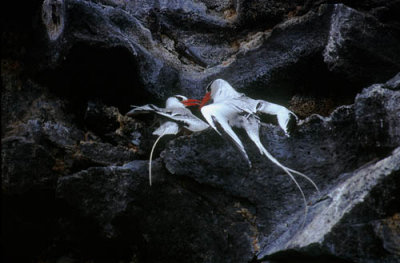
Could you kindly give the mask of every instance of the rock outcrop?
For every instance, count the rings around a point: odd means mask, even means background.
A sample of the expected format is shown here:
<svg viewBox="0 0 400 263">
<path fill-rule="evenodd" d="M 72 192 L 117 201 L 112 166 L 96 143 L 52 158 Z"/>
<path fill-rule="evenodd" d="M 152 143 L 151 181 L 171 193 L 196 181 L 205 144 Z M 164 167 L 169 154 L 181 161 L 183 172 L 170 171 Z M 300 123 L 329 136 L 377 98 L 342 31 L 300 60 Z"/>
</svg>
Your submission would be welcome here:
<svg viewBox="0 0 400 263">
<path fill-rule="evenodd" d="M 2 80 L 2 227 L 5 262 L 28 261 L 64 262 L 306 262 L 400 262 L 400 65 L 400 1 L 373 0 L 369 1 L 208 1 L 35 0 L 25 4 L 12 3 L 3 15 L 1 72 Z M 181 94 L 200 99 L 208 82 L 216 78 L 225 78 L 236 88 L 252 97 L 280 103 L 289 107 L 302 118 L 294 134 L 289 138 L 269 119 L 261 128 L 261 139 L 268 150 L 283 164 L 307 174 L 321 188 L 320 196 L 307 180 L 298 179 L 308 199 L 308 214 L 304 220 L 304 206 L 299 191 L 286 175 L 258 152 L 251 142 L 242 137 L 253 166 L 250 170 L 231 145 L 210 129 L 196 134 L 164 138 L 158 146 L 153 166 L 154 186 L 148 186 L 147 158 L 154 138 L 151 134 L 156 124 L 149 115 L 133 119 L 123 115 L 132 105 L 151 103 L 161 104 L 170 95 Z"/>
</svg>

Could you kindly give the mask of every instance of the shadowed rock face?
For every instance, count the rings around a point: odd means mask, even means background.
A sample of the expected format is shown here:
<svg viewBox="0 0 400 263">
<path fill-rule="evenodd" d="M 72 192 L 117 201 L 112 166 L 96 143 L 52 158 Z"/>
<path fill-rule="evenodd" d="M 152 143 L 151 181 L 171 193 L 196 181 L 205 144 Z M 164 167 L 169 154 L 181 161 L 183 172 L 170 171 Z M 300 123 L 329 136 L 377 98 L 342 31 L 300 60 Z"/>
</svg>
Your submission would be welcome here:
<svg viewBox="0 0 400 263">
<path fill-rule="evenodd" d="M 1 72 L 2 76 L 2 228 L 6 261 L 93 262 L 400 262 L 400 147 L 400 20 L 400 1 L 229 1 L 181 1 L 47 0 L 26 2 L 23 9 L 13 2 L 3 15 Z M 305 179 L 297 178 L 307 197 L 309 210 L 303 226 L 304 208 L 300 193 L 288 176 L 259 153 L 252 143 L 239 131 L 253 165 L 250 169 L 234 148 L 211 129 L 195 134 L 163 138 L 157 148 L 153 165 L 153 186 L 149 188 L 147 160 L 154 138 L 151 134 L 158 124 L 150 115 L 134 119 L 122 115 L 133 105 L 153 103 L 161 106 L 169 95 L 180 94 L 200 99 L 209 81 L 223 77 L 236 88 L 252 97 L 280 103 L 289 107 L 303 119 L 291 137 L 286 137 L 273 121 L 261 125 L 261 140 L 270 153 L 285 165 L 304 173 L 314 180 L 321 190 L 321 197 Z"/>
</svg>

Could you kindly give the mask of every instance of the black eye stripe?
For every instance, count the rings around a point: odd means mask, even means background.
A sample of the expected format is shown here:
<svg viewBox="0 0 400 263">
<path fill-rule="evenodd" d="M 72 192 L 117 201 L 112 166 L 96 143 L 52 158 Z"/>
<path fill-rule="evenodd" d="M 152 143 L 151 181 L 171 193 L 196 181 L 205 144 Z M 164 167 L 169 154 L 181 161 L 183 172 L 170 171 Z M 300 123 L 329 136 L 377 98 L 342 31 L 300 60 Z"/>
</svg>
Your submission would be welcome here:
<svg viewBox="0 0 400 263">
<path fill-rule="evenodd" d="M 209 92 L 211 91 L 211 84 L 213 83 L 211 83 L 206 87 L 206 91 Z"/>
</svg>

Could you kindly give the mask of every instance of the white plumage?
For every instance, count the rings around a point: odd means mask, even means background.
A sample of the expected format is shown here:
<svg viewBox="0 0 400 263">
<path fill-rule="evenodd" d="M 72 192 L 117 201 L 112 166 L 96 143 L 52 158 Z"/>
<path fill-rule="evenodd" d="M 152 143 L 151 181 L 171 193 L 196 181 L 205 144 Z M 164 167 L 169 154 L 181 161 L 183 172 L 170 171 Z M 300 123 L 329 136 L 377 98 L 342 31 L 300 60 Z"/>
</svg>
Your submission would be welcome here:
<svg viewBox="0 0 400 263">
<path fill-rule="evenodd" d="M 187 109 L 185 105 L 194 105 L 197 103 L 191 104 L 190 102 L 185 96 L 179 95 L 175 95 L 167 99 L 165 108 L 160 108 L 152 104 L 148 104 L 143 106 L 133 106 L 133 109 L 127 113 L 127 116 L 135 116 L 139 114 L 150 113 L 154 113 L 158 115 L 164 117 L 159 119 L 163 122 L 168 121 L 175 122 L 180 129 L 184 128 L 192 132 L 198 132 L 203 130 L 209 127 L 205 122 L 193 115 L 189 109 Z M 163 132 L 162 126 L 160 128 L 152 133 L 156 135 L 161 135 Z M 165 126 L 165 132 L 169 132 L 167 126 Z M 179 131 L 172 133 L 163 133 L 166 134 L 175 134 Z M 185 102 L 189 101 L 189 103 Z M 174 131 L 174 129 L 171 130 Z"/>
<path fill-rule="evenodd" d="M 231 127 L 235 127 L 244 129 L 249 137 L 257 147 L 262 155 L 264 155 L 275 164 L 287 173 L 294 182 L 300 191 L 305 204 L 305 217 L 307 214 L 307 204 L 304 192 L 292 174 L 298 174 L 311 182 L 319 193 L 319 190 L 315 183 L 307 176 L 283 165 L 267 151 L 261 142 L 259 134 L 260 124 L 259 114 L 267 114 L 276 116 L 280 127 L 282 128 L 286 136 L 289 136 L 290 126 L 297 123 L 297 116 L 292 112 L 283 106 L 265 101 L 252 99 L 237 91 L 227 82 L 221 79 L 217 79 L 208 85 L 206 95 L 201 103 L 201 112 L 205 119 L 216 132 L 221 135 L 226 135 L 229 140 L 233 143 L 251 167 L 251 163 L 242 142 Z M 204 106 L 208 100 L 212 100 L 212 104 Z"/>
<path fill-rule="evenodd" d="M 135 116 L 139 114 L 150 113 L 154 113 L 160 116 L 161 125 L 152 133 L 159 136 L 156 140 L 152 147 L 149 159 L 149 184 L 152 185 L 151 174 L 151 165 L 153 153 L 156 146 L 160 139 L 165 135 L 176 135 L 181 129 L 185 129 L 194 132 L 198 132 L 203 130 L 209 127 L 209 125 L 203 121 L 192 114 L 190 110 L 186 108 L 186 105 L 196 105 L 199 103 L 193 103 L 184 96 L 180 95 L 176 95 L 167 99 L 165 108 L 160 108 L 152 104 L 148 104 L 143 106 L 133 106 L 134 108 L 126 114 L 129 116 Z"/>
</svg>

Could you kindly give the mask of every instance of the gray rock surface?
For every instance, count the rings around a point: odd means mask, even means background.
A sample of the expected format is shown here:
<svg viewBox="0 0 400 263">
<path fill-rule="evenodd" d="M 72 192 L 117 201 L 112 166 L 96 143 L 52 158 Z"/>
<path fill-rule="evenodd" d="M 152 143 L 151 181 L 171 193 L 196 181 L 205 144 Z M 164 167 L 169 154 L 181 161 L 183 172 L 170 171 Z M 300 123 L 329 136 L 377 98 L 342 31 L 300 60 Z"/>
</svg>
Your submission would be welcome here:
<svg viewBox="0 0 400 263">
<path fill-rule="evenodd" d="M 125 2 L 113 1 L 56 0 L 43 2 L 42 13 L 60 18 L 54 20 L 65 26 L 44 22 L 44 28 L 50 37 L 45 44 L 47 56 L 38 58 L 42 67 L 67 67 L 68 58 L 85 55 L 87 46 L 95 46 L 98 50 L 93 49 L 93 56 L 105 56 L 101 50 L 107 49 L 131 58 L 129 66 L 135 73 L 131 80 L 133 85 L 129 88 L 121 87 L 126 95 L 131 95 L 134 102 L 152 98 L 162 99 L 175 93 L 182 93 L 200 98 L 206 84 L 217 77 L 227 78 L 236 88 L 286 101 L 299 91 L 312 93 L 319 88 L 320 80 L 330 78 L 326 88 L 317 92 L 323 94 L 345 94 L 352 90 L 351 98 L 366 85 L 386 80 L 400 70 L 399 58 L 400 30 L 395 22 L 383 23 L 371 11 L 375 5 L 396 10 L 397 4 L 377 2 L 373 5 L 351 4 L 355 7 L 362 7 L 361 11 L 342 4 L 330 5 L 321 1 L 315 6 L 299 1 L 240 1 L 236 3 L 229 1 L 211 3 L 198 1 L 129 1 Z M 96 89 L 98 84 L 105 85 L 89 79 L 85 88 Z M 49 12 L 48 7 L 51 1 L 60 6 Z M 139 97 L 129 89 L 142 93 Z M 62 61 L 65 56 L 67 62 Z"/>
<path fill-rule="evenodd" d="M 399 260 L 398 241 L 398 204 L 400 197 L 398 193 L 399 180 L 400 148 L 397 148 L 390 156 L 377 162 L 363 166 L 350 174 L 348 179 L 339 184 L 329 192 L 327 199 L 318 204 L 313 212 L 313 217 L 308 225 L 287 240 L 281 237 L 266 246 L 259 258 L 284 251 L 290 250 L 317 255 L 327 253 L 346 259 L 358 262 L 395 262 Z"/>
<path fill-rule="evenodd" d="M 250 171 L 245 162 L 230 144 L 222 140 L 211 130 L 189 136 L 183 136 L 171 141 L 156 164 L 154 186 L 148 187 L 146 162 L 137 161 L 121 166 L 88 169 L 59 180 L 57 192 L 64 199 L 97 222 L 106 236 L 132 235 L 129 240 L 140 240 L 140 234 L 146 237 L 144 242 L 162 251 L 168 245 L 168 252 L 150 256 L 154 260 L 169 259 L 178 254 L 195 261 L 209 262 L 250 261 L 254 256 L 261 260 L 286 260 L 294 255 L 307 258 L 330 257 L 358 262 L 394 262 L 399 259 L 397 233 L 398 218 L 400 197 L 398 193 L 400 154 L 398 135 L 389 130 L 400 131 L 400 118 L 396 118 L 400 112 L 400 103 L 387 103 L 398 100 L 400 92 L 385 88 L 383 84 L 364 89 L 357 97 L 353 105 L 339 107 L 327 118 L 314 115 L 305 120 L 291 138 L 286 138 L 276 125 L 264 125 L 262 129 L 263 143 L 281 162 L 310 176 L 321 188 L 322 196 L 318 196 L 314 189 L 306 182 L 301 182 L 310 201 L 310 209 L 305 225 L 301 228 L 304 212 L 300 194 L 288 177 L 266 159 L 259 156 L 256 149 L 247 141 L 254 167 Z M 230 255 L 229 259 L 221 257 L 220 246 L 231 249 L 223 250 Z M 382 123 L 379 130 L 371 128 L 376 121 Z M 131 220 L 131 225 L 120 224 L 120 220 Z M 179 238 L 182 243 L 170 244 L 175 238 Z M 374 145 L 361 138 L 373 138 Z M 140 226 L 139 230 L 131 230 L 132 225 Z M 182 224 L 182 228 L 174 226 L 178 221 Z M 375 134 L 386 131 L 384 137 Z M 369 109 L 374 104 L 374 110 Z"/>
<path fill-rule="evenodd" d="M 400 120 L 399 93 L 381 87 L 382 85 L 372 85 L 357 96 L 353 105 L 339 107 L 329 117 L 325 118 L 315 115 L 306 119 L 291 138 L 287 138 L 282 134 L 277 126 L 267 125 L 262 128 L 262 137 L 267 149 L 283 163 L 310 176 L 322 190 L 322 200 L 318 200 L 314 189 L 306 183 L 302 183 L 306 193 L 313 202 L 304 229 L 300 228 L 303 212 L 300 194 L 288 177 L 265 158 L 260 157 L 255 148 L 250 155 L 254 167 L 249 171 L 244 162 L 229 143 L 216 138 L 210 139 L 214 132 L 195 134 L 191 139 L 179 138 L 170 143 L 163 155 L 167 170 L 176 176 L 189 177 L 203 185 L 209 185 L 248 201 L 255 213 L 260 251 L 257 258 L 284 259 L 285 251 L 303 253 L 311 257 L 341 254 L 339 258 L 360 262 L 372 261 L 393 262 L 400 257 L 396 251 L 388 252 L 381 246 L 382 238 L 370 229 L 363 230 L 378 221 L 397 216 L 399 200 L 398 190 L 399 148 L 390 155 L 390 150 L 399 145 L 398 136 Z M 277 211 L 284 206 L 285 210 L 272 215 L 270 211 Z M 381 191 L 385 193 L 375 194 L 369 199 L 365 196 Z M 360 231 L 353 235 L 354 227 L 360 227 Z M 390 235 L 397 235 L 398 231 L 395 227 Z M 390 156 L 381 161 L 377 161 L 386 154 Z M 374 203 L 379 203 L 376 208 L 372 208 Z M 381 206 L 389 210 L 380 210 Z M 372 110 L 373 106 L 381 105 Z M 363 235 L 368 236 L 364 241 Z"/>
</svg>

